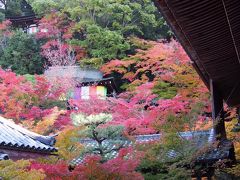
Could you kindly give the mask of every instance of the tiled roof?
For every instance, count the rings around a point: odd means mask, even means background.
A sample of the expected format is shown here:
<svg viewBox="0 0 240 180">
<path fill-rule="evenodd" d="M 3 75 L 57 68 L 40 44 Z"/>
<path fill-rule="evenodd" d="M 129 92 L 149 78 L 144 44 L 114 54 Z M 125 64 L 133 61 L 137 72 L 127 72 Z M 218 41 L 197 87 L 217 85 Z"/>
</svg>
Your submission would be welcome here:
<svg viewBox="0 0 240 180">
<path fill-rule="evenodd" d="M 43 153 L 49 153 L 57 151 L 57 149 L 53 147 L 53 146 L 55 142 L 55 138 L 51 136 L 43 136 L 35 133 L 23 128 L 20 126 L 15 124 L 9 120 L 2 117 L 0 117 L 0 147 L 19 150 L 20 151 L 27 151 Z"/>
<path fill-rule="evenodd" d="M 204 164 L 209 163 L 207 164 L 212 164 L 217 161 L 220 160 L 227 159 L 235 161 L 235 156 L 233 144 L 230 140 L 225 140 L 227 139 L 220 141 L 217 148 L 215 148 L 201 155 L 197 158 L 195 163 L 198 164 Z"/>
<path fill-rule="evenodd" d="M 193 132 L 180 132 L 179 135 L 181 138 L 189 140 L 191 139 L 195 141 L 196 147 L 200 147 L 204 145 L 208 142 L 212 142 L 213 138 L 213 134 L 212 131 L 195 131 Z M 117 143 L 113 141 L 105 140 L 103 141 L 102 146 L 108 150 L 109 150 L 109 153 L 107 153 L 105 158 L 108 159 L 112 159 L 116 157 L 117 157 L 118 153 L 119 152 L 114 150 L 110 151 L 120 144 L 121 144 L 121 147 L 127 147 L 131 146 L 134 142 L 129 140 L 126 140 L 122 139 L 124 140 L 119 140 Z M 139 135 L 135 136 L 135 143 L 148 143 L 160 140 L 161 136 L 161 134 L 153 134 L 149 135 Z M 97 145 L 97 141 L 90 139 L 83 139 L 79 142 L 85 146 L 85 149 L 90 149 L 94 150 L 94 149 Z M 83 162 L 84 158 L 84 154 L 79 157 L 74 159 L 69 163 L 74 166 L 79 164 Z M 178 153 L 173 150 L 170 150 L 167 154 L 168 157 L 171 158 L 178 156 Z"/>
<path fill-rule="evenodd" d="M 55 66 L 53 67 L 49 67 L 44 73 L 44 75 L 48 78 L 57 78 L 55 77 L 62 78 L 72 78 L 80 80 L 86 80 L 93 81 L 98 80 L 103 78 L 103 73 L 95 69 L 82 68 L 78 66 Z"/>
</svg>

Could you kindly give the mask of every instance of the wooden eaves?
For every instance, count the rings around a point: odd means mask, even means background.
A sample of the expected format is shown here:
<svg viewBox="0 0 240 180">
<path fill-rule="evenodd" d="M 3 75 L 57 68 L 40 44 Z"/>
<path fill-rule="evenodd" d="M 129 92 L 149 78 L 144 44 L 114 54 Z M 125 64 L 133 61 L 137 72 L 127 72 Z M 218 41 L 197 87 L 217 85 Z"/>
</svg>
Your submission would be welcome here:
<svg viewBox="0 0 240 180">
<path fill-rule="evenodd" d="M 229 106 L 239 106 L 240 104 L 240 79 L 240 64 L 238 54 L 240 51 L 240 4 L 238 0 L 155 0 L 156 5 L 164 17 L 193 62 L 194 67 L 208 88 L 210 89 L 210 82 L 213 81 L 218 92 Z"/>
<path fill-rule="evenodd" d="M 240 4 L 238 0 L 155 0 L 156 5 L 189 56 L 195 69 L 212 94 L 212 116 L 214 120 L 214 128 L 216 136 L 225 139 L 226 135 L 224 124 L 224 115 L 223 100 L 230 106 L 236 107 L 240 106 L 240 24 Z"/>
</svg>

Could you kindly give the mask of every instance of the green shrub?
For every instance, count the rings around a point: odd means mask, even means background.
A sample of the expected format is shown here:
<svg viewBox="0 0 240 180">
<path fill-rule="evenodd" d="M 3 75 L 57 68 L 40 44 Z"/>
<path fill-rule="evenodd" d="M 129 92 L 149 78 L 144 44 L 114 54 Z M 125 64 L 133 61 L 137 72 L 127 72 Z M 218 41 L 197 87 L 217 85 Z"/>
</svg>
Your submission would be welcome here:
<svg viewBox="0 0 240 180">
<path fill-rule="evenodd" d="M 158 95 L 159 98 L 167 99 L 171 99 L 172 98 L 175 96 L 176 96 L 177 92 L 177 88 L 171 85 L 170 83 L 162 81 L 160 81 L 154 86 L 153 91 L 153 93 Z"/>
<path fill-rule="evenodd" d="M 9 68 L 11 69 L 18 74 L 41 74 L 43 71 L 43 64 L 44 62 L 40 54 L 40 47 L 39 45 L 33 37 L 20 31 L 16 31 L 10 38 L 7 43 L 7 46 L 3 51 L 2 55 L 0 55 L 0 64 L 4 69 Z"/>
</svg>

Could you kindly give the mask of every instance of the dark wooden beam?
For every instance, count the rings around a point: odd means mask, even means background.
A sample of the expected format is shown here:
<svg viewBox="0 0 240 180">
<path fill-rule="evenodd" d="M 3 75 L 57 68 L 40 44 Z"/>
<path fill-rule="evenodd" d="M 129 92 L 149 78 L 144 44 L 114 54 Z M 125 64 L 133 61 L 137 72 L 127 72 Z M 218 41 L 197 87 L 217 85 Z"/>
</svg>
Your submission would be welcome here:
<svg viewBox="0 0 240 180">
<path fill-rule="evenodd" d="M 221 140 L 226 139 L 226 133 L 224 121 L 224 114 L 223 99 L 217 88 L 216 83 L 211 80 L 210 81 L 211 98 L 212 104 L 212 114 L 214 130 L 216 140 Z"/>
</svg>

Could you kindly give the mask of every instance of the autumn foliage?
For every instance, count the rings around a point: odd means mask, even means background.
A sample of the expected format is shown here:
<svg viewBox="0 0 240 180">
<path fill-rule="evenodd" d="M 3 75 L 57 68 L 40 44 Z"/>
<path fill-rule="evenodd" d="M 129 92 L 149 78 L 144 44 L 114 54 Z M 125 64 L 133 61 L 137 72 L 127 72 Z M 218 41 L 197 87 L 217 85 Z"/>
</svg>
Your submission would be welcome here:
<svg viewBox="0 0 240 180">
<path fill-rule="evenodd" d="M 36 122 L 43 120 L 51 114 L 59 110 L 52 108 L 48 108 L 47 105 L 50 101 L 51 102 L 59 101 L 59 98 L 63 92 L 64 88 L 59 88 L 61 87 L 55 85 L 48 82 L 44 77 L 35 75 L 34 82 L 29 82 L 26 78 L 22 76 L 18 76 L 14 73 L 10 71 L 5 71 L 0 68 L 0 78 L 1 82 L 0 87 L 1 92 L 0 99 L 0 107 L 2 116 L 12 119 L 18 123 L 22 122 L 25 120 Z"/>
<path fill-rule="evenodd" d="M 78 61 L 85 56 L 85 50 L 79 46 L 75 45 L 71 45 L 67 42 L 72 39 L 73 33 L 71 30 L 74 25 L 74 23 L 68 20 L 66 16 L 61 16 L 56 13 L 52 13 L 47 16 L 41 19 L 39 28 L 39 32 L 36 34 L 36 38 L 42 40 L 46 41 L 46 43 L 41 47 L 42 49 L 41 55 L 47 60 L 46 63 L 46 67 L 51 66 L 62 66 L 73 65 Z"/>
<path fill-rule="evenodd" d="M 139 172 L 138 174 L 135 170 L 138 165 L 140 161 L 139 157 L 142 155 L 138 154 L 131 153 L 133 150 L 131 149 L 122 149 L 119 153 L 118 157 L 112 160 L 108 161 L 104 163 L 101 163 L 101 157 L 97 156 L 86 156 L 83 163 L 77 166 L 71 171 L 69 171 L 68 166 L 65 162 L 59 162 L 56 164 L 41 164 L 36 162 L 32 162 L 30 166 L 30 170 L 39 170 L 43 171 L 46 175 L 47 179 L 96 179 L 103 180 L 108 179 L 113 180 L 117 178 L 123 180 L 131 178 L 135 180 L 142 180 L 143 178 Z M 129 157 L 130 152 L 131 156 Z"/>
<path fill-rule="evenodd" d="M 139 149 L 134 146 L 130 148 L 120 148 L 118 156 L 113 159 L 103 160 L 101 156 L 90 154 L 84 157 L 84 161 L 80 164 L 70 171 L 68 162 L 79 155 L 84 149 L 84 145 L 79 143 L 79 138 L 86 138 L 78 132 L 85 131 L 90 125 L 86 123 L 75 127 L 72 125 L 73 115 L 80 115 L 84 117 L 97 117 L 103 114 L 112 118 L 108 121 L 97 124 L 95 128 L 103 128 L 114 126 L 122 126 L 124 130 L 122 136 L 134 141 L 134 136 L 146 134 L 164 133 L 163 127 L 168 123 L 170 117 L 184 124 L 178 125 L 177 123 L 172 127 L 180 127 L 183 131 L 191 129 L 183 119 L 187 117 L 192 118 L 191 114 L 193 110 L 194 105 L 200 101 L 203 102 L 201 112 L 193 113 L 194 120 L 202 122 L 208 119 L 207 114 L 209 107 L 207 90 L 191 66 L 190 60 L 176 41 L 172 40 L 171 42 L 156 42 L 148 41 L 143 43 L 148 44 L 147 48 L 137 50 L 136 54 L 121 60 L 113 60 L 103 66 L 102 69 L 106 75 L 117 75 L 121 76 L 125 92 L 119 94 L 117 98 L 80 100 L 68 99 L 68 105 L 69 109 L 67 111 L 67 106 L 63 107 L 58 106 L 62 94 L 66 92 L 68 86 L 61 87 L 57 82 L 49 82 L 42 76 L 34 76 L 34 81 L 29 81 L 22 76 L 17 76 L 14 72 L 8 71 L 0 70 L 0 78 L 1 82 L 0 87 L 1 92 L 0 97 L 0 106 L 3 117 L 11 118 L 36 132 L 45 134 L 56 133 L 60 133 L 56 145 L 59 149 L 58 158 L 53 161 L 31 161 L 30 165 L 24 171 L 36 172 L 36 170 L 46 175 L 46 179 L 128 179 L 130 176 L 133 179 L 143 179 L 143 176 L 136 170 L 144 156 Z M 45 43 L 44 47 L 58 42 L 56 40 L 57 35 L 53 29 L 53 33 L 50 37 L 51 31 L 47 38 L 54 39 Z M 48 26 L 58 26 L 58 20 Z M 68 33 L 64 29 L 63 33 Z M 46 47 L 44 51 L 51 47 Z"/>
<path fill-rule="evenodd" d="M 149 82 L 153 82 L 154 85 L 162 81 L 167 82 L 174 86 L 178 88 L 178 93 L 181 93 L 181 96 L 194 97 L 198 97 L 208 90 L 205 87 L 197 74 L 193 69 L 190 62 L 189 58 L 179 43 L 174 40 L 168 43 L 164 42 L 143 42 L 151 47 L 143 50 L 141 49 L 137 50 L 137 53 L 128 57 L 123 60 L 113 60 L 106 64 L 102 67 L 102 71 L 107 75 L 116 73 L 122 75 L 122 79 L 129 83 L 127 86 L 123 86 L 128 90 L 132 90 L 136 87 L 142 84 Z"/>
</svg>

